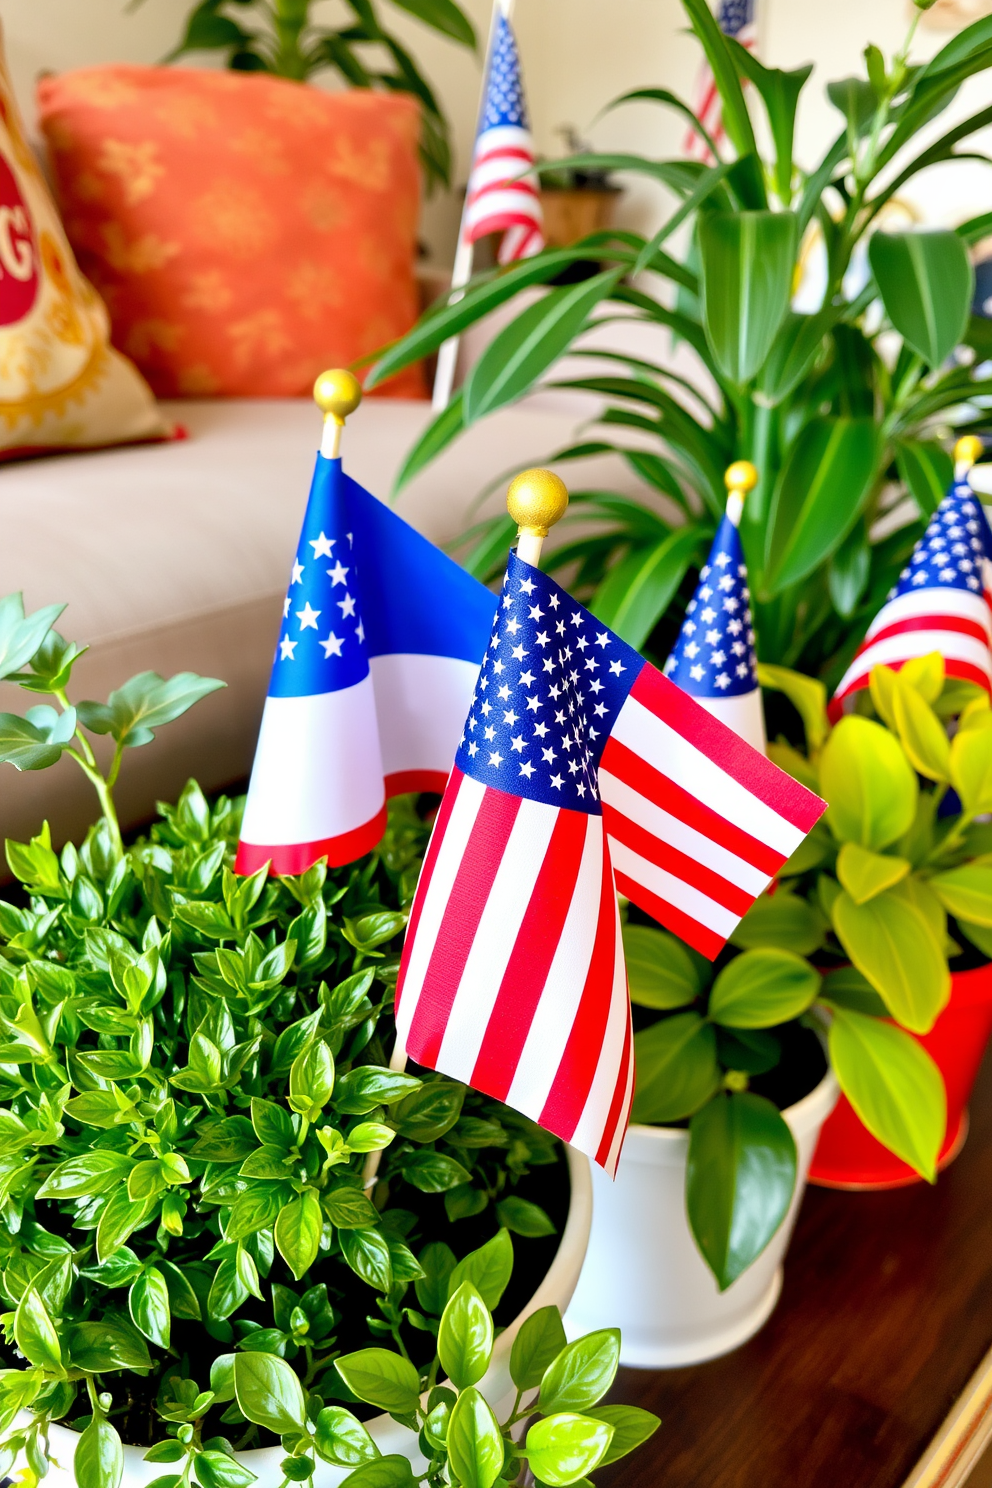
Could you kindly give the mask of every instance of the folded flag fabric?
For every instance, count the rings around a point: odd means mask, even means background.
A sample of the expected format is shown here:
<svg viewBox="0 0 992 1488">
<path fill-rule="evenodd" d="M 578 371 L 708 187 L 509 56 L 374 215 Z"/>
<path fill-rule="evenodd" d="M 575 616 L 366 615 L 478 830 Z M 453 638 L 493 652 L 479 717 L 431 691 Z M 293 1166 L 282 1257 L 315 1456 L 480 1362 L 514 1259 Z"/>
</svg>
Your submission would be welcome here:
<svg viewBox="0 0 992 1488">
<path fill-rule="evenodd" d="M 722 116 L 722 103 L 712 70 L 707 61 L 700 68 L 694 102 L 694 113 L 717 145 L 725 138 Z M 755 22 L 755 0 L 720 0 L 717 18 L 721 31 L 752 51 L 757 44 L 757 30 Z M 684 142 L 684 151 L 691 157 L 709 163 L 712 159 L 712 154 L 702 135 L 690 128 Z"/>
<path fill-rule="evenodd" d="M 992 537 L 980 503 L 967 479 L 956 479 L 933 515 L 890 596 L 870 625 L 863 642 L 839 684 L 829 707 L 833 718 L 840 716 L 845 698 L 868 687 L 872 668 L 879 664 L 898 669 L 909 659 L 937 651 L 944 657 L 947 675 L 974 682 L 992 693 L 992 619 L 985 577 L 992 554 Z"/>
<path fill-rule="evenodd" d="M 739 532 L 742 504 L 740 495 L 732 491 L 688 610 L 677 641 L 664 666 L 664 675 L 762 753 L 766 744 L 747 571 Z"/>
<path fill-rule="evenodd" d="M 332 866 L 350 862 L 375 846 L 385 829 L 385 798 L 407 791 L 444 789 L 490 632 L 496 600 L 487 589 L 342 471 L 341 460 L 319 455 L 290 583 L 253 767 L 235 870 L 250 874 L 269 861 L 275 874 L 298 874 L 325 855 Z"/>
<path fill-rule="evenodd" d="M 535 149 L 528 122 L 516 42 L 511 25 L 503 13 L 497 17 L 481 120 L 467 189 L 464 234 L 470 244 L 491 233 L 503 233 L 498 255 L 501 265 L 536 254 L 544 247 L 542 211 L 536 176 L 527 169 L 535 164 Z"/>
<path fill-rule="evenodd" d="M 615 1172 L 633 1091 L 631 1023 L 616 890 L 712 958 L 739 920 L 824 811 L 825 804 L 749 746 L 643 659 L 549 577 L 512 554 L 490 641 L 415 896 L 398 983 L 397 1036 L 413 1059 L 504 1100 Z"/>
</svg>

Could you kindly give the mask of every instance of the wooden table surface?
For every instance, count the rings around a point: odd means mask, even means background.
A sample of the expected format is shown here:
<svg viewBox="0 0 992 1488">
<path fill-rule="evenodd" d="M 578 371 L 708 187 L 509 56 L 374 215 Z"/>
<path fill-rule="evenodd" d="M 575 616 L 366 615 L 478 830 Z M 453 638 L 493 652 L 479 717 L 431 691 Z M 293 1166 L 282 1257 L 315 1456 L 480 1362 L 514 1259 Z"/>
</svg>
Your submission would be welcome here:
<svg viewBox="0 0 992 1488">
<path fill-rule="evenodd" d="M 986 1060 L 973 1097 L 970 1134 L 961 1155 L 939 1178 L 935 1189 L 923 1184 L 886 1193 L 860 1194 L 808 1188 L 786 1259 L 783 1295 L 769 1322 L 752 1341 L 727 1356 L 695 1367 L 661 1371 L 621 1370 L 610 1399 L 647 1407 L 662 1417 L 662 1428 L 639 1453 L 595 1475 L 602 1488 L 900 1488 L 992 1343 L 992 1059 Z M 969 1488 L 992 1483 L 991 1451 L 970 1478 Z"/>
</svg>

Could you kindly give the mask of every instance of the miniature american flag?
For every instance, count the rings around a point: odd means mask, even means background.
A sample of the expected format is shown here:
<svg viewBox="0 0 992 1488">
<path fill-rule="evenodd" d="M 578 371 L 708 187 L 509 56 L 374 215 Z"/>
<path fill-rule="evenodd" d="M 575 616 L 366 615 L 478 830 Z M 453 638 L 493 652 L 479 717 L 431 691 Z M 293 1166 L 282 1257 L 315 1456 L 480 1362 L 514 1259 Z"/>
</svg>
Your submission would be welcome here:
<svg viewBox="0 0 992 1488">
<path fill-rule="evenodd" d="M 397 990 L 397 1036 L 412 1058 L 508 1103 L 615 1172 L 633 1093 L 631 1022 L 617 904 L 617 890 L 711 959 L 826 807 L 823 802 L 755 751 L 663 676 L 550 578 L 512 553 L 491 638 L 415 896 Z"/>
<path fill-rule="evenodd" d="M 974 682 L 992 693 L 992 620 L 985 577 L 992 548 L 987 520 L 968 480 L 957 478 L 938 507 L 888 599 L 868 629 L 866 637 L 837 688 L 830 709 L 833 718 L 840 715 L 844 698 L 869 686 L 871 668 L 879 664 L 899 669 L 907 660 L 938 651 L 944 658 L 947 675 Z"/>
<path fill-rule="evenodd" d="M 536 254 L 544 247 L 542 210 L 534 173 L 523 174 L 535 161 L 534 145 L 529 128 L 514 34 L 506 17 L 501 13 L 497 19 L 484 104 L 467 191 L 464 231 L 466 241 L 474 243 L 487 234 L 503 232 L 498 257 L 503 265 Z"/>
<path fill-rule="evenodd" d="M 728 497 L 727 510 L 719 526 L 674 648 L 664 666 L 665 675 L 758 750 L 765 751 L 765 735 L 746 565 L 738 528 L 742 504 L 740 495 L 734 492 Z"/>
<path fill-rule="evenodd" d="M 698 77 L 694 107 L 694 113 L 718 145 L 724 137 L 721 101 L 714 77 L 708 62 L 704 61 Z M 722 32 L 750 50 L 756 46 L 755 0 L 720 0 L 718 23 Z M 702 135 L 691 129 L 685 137 L 684 151 L 691 157 L 708 163 L 713 157 Z"/>
</svg>

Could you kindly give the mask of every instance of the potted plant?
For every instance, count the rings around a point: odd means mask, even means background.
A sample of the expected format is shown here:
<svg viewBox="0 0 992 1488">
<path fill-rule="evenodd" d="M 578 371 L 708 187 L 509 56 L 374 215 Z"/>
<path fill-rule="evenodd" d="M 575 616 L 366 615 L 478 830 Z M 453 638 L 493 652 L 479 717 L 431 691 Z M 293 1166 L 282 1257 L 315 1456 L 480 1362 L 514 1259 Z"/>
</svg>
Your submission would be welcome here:
<svg viewBox="0 0 992 1488">
<path fill-rule="evenodd" d="M 20 768 L 43 768 L 67 752 L 95 783 L 104 813 L 81 846 L 54 852 L 47 826 L 28 844 L 7 843 L 7 858 L 22 893 L 0 902 L 0 1203 L 0 1290 L 6 1303 L 0 1409 L 4 1472 L 16 1461 L 33 1482 L 52 1470 L 72 1474 L 80 1488 L 119 1488 L 123 1475 L 164 1488 L 241 1488 L 272 1463 L 265 1447 L 282 1435 L 283 1476 L 301 1482 L 313 1473 L 312 1449 L 338 1467 L 357 1464 L 314 1433 L 358 1397 L 335 1365 L 340 1355 L 390 1340 L 401 1368 L 436 1386 L 435 1335 L 449 1296 L 468 1277 L 503 1322 L 484 1387 L 497 1406 L 508 1388 L 513 1344 L 528 1314 L 566 1305 L 580 1267 L 590 1220 L 588 1164 L 570 1154 L 570 1193 L 557 1143 L 522 1118 L 448 1080 L 389 1071 L 383 1056 L 402 929 L 426 829 L 408 803 L 397 810 L 380 851 L 344 870 L 317 865 L 295 880 L 231 874 L 239 809 L 223 797 L 211 806 L 192 782 L 146 838 L 123 847 L 111 790 L 123 755 L 219 684 L 190 675 L 134 677 L 103 703 L 70 704 L 66 691 L 80 650 L 52 630 L 60 606 L 25 616 L 19 595 L 0 601 L 0 675 L 50 699 L 21 716 L 0 714 L 0 756 Z M 416 1457 L 418 1420 L 411 1406 L 403 1426 L 379 1416 L 366 1429 L 390 1453 Z M 113 761 L 101 772 L 89 735 L 111 734 Z M 367 1190 L 362 1166 L 370 1153 L 384 1152 L 377 1182 Z M 512 1230 L 524 1264 L 514 1272 Z"/>
<path fill-rule="evenodd" d="M 572 510 L 584 530 L 548 557 L 549 564 L 578 564 L 577 595 L 632 644 L 661 659 L 667 655 L 725 500 L 722 472 L 735 459 L 749 458 L 762 473 L 741 524 L 762 658 L 837 681 L 861 635 L 904 563 L 924 524 L 903 504 L 894 518 L 888 504 L 897 485 L 928 515 L 940 501 L 953 471 L 935 433 L 947 420 L 967 426 L 992 387 L 984 375 L 983 323 L 969 315 L 973 279 L 967 249 L 990 231 L 984 215 L 952 232 L 876 233 L 886 203 L 920 170 L 950 157 L 987 118 L 981 110 L 918 150 L 893 176 L 892 163 L 921 125 L 944 112 L 964 81 L 992 65 L 992 17 L 976 21 L 922 66 L 908 63 L 911 36 L 888 62 L 874 45 L 866 49 L 866 74 L 829 84 L 840 132 L 820 161 L 806 172 L 793 159 L 794 120 L 811 69 L 769 69 L 720 31 L 705 0 L 682 0 L 719 90 L 726 137 L 713 163 L 591 152 L 564 162 L 572 169 L 631 172 L 664 184 L 677 196 L 676 210 L 652 238 L 611 231 L 480 276 L 388 350 L 369 375 L 370 387 L 534 286 L 546 285 L 576 259 L 602 263 L 598 276 L 529 301 L 489 344 L 458 394 L 410 452 L 399 480 L 407 480 L 471 424 L 529 392 L 599 314 L 633 320 L 657 332 L 657 354 L 583 346 L 581 356 L 599 358 L 603 374 L 566 380 L 565 387 L 602 396 L 604 409 L 582 440 L 548 459 L 578 461 L 616 450 L 653 494 L 640 501 L 610 490 L 572 492 Z M 483 577 L 499 568 L 510 537 L 503 515 L 472 533 L 466 563 Z M 814 238 L 823 258 L 822 301 L 801 313 L 791 307 L 793 288 Z M 700 375 L 687 378 L 665 361 L 668 332 L 696 357 Z M 645 88 L 617 101 L 692 111 L 668 90 Z M 763 114 L 772 151 L 761 154 L 747 101 Z M 688 253 L 672 253 L 672 237 L 687 223 L 691 229 Z M 978 357 L 947 360 L 961 342 L 977 347 Z"/>
<path fill-rule="evenodd" d="M 857 693 L 856 711 L 830 726 L 822 683 L 778 668 L 758 668 L 763 686 L 782 690 L 796 706 L 806 735 L 803 755 L 782 739 L 768 747 L 776 761 L 827 796 L 831 810 L 781 874 L 782 888 L 796 902 L 821 913 L 828 928 L 818 954 L 823 967 L 849 961 L 865 981 L 864 1002 L 909 1028 L 938 1064 L 947 1090 L 947 1125 L 938 1160 L 940 1167 L 959 1151 L 967 1131 L 967 1103 L 992 1027 L 992 833 L 985 818 L 992 807 L 992 719 L 987 692 L 970 682 L 945 677 L 943 658 L 934 653 L 905 663 L 898 672 L 882 665 L 872 670 L 869 690 Z M 881 1146 L 871 1107 L 854 1098 L 841 1103 L 826 1125 L 811 1171 L 812 1181 L 844 1187 L 891 1187 L 918 1180 L 919 1167 L 896 1145 Z"/>
</svg>

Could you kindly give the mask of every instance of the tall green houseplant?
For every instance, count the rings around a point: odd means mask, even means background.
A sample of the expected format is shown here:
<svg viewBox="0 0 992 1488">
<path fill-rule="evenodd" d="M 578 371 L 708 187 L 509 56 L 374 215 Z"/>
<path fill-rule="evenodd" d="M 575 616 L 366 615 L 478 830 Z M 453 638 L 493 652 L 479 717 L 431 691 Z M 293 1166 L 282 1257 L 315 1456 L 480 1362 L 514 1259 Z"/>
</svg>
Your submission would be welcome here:
<svg viewBox="0 0 992 1488">
<path fill-rule="evenodd" d="M 967 247 L 990 230 L 992 213 L 950 231 L 886 232 L 879 228 L 885 208 L 919 171 L 952 158 L 992 116 L 986 107 L 918 149 L 913 138 L 947 109 L 965 80 L 992 67 L 992 16 L 965 29 L 923 67 L 909 63 L 915 18 L 901 51 L 887 61 L 876 46 L 865 48 L 865 75 L 830 83 L 827 93 L 842 119 L 838 134 L 814 170 L 801 170 L 792 151 L 797 110 L 812 69 L 770 69 L 720 31 L 705 0 L 682 0 L 721 93 L 728 159 L 713 145 L 713 165 L 634 154 L 587 154 L 567 164 L 637 174 L 668 187 L 678 206 L 652 238 L 612 231 L 475 278 L 464 295 L 437 306 L 372 368 L 372 386 L 534 286 L 547 285 L 575 259 L 598 259 L 601 270 L 581 283 L 550 288 L 494 337 L 447 410 L 432 423 L 406 459 L 400 486 L 473 423 L 528 393 L 598 316 L 621 314 L 689 345 L 697 357 L 698 377 L 688 381 L 665 360 L 583 348 L 603 371 L 553 384 L 605 399 L 594 434 L 552 458 L 576 461 L 615 450 L 664 502 L 637 502 L 613 491 L 585 490 L 572 495 L 573 519 L 585 523 L 585 533 L 550 557 L 551 564 L 578 563 L 578 587 L 598 616 L 643 648 L 705 551 L 724 506 L 723 471 L 736 458 L 752 459 L 762 476 L 741 523 L 762 659 L 836 679 L 923 528 L 917 519 L 884 537 L 876 526 L 899 482 L 915 499 L 922 519 L 936 507 L 953 472 L 939 435 L 947 424 L 974 428 L 992 389 L 981 368 L 989 332 L 969 314 L 974 285 Z M 825 268 L 822 304 L 808 313 L 791 308 L 808 251 L 818 243 Z M 506 546 L 506 519 L 477 528 L 468 566 L 487 576 Z M 688 106 L 665 88 L 643 88 L 615 102 L 653 102 L 693 118 Z M 759 149 L 752 112 L 766 125 L 772 151 Z"/>
</svg>

